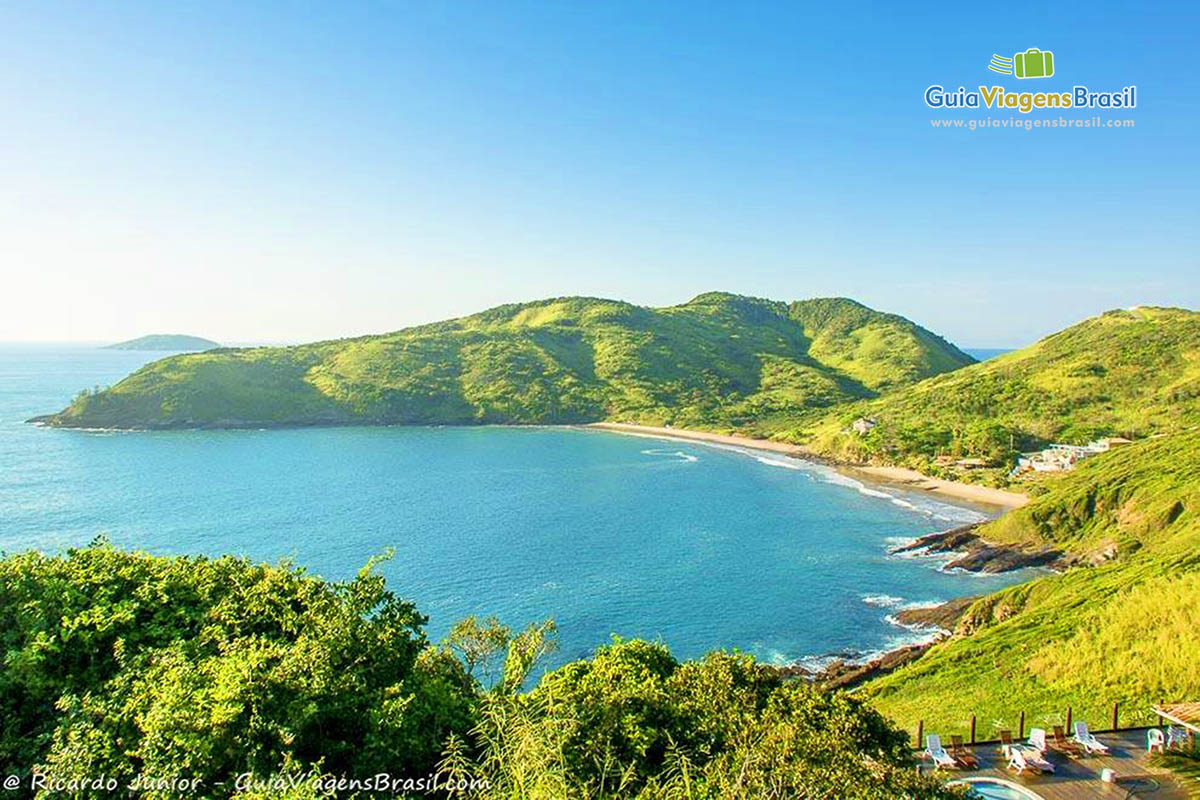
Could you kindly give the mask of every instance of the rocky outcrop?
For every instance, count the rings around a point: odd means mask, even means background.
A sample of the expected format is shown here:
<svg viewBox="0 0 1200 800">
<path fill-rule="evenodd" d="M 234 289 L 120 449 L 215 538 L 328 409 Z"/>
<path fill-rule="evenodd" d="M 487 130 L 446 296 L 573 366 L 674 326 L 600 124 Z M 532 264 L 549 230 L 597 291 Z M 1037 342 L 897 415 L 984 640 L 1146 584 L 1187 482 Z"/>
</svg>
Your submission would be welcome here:
<svg viewBox="0 0 1200 800">
<path fill-rule="evenodd" d="M 859 662 L 846 658 L 837 658 L 821 670 L 812 670 L 799 665 L 774 666 L 768 667 L 773 673 L 786 678 L 799 678 L 807 680 L 822 688 L 831 690 L 852 688 L 868 680 L 891 672 L 918 659 L 934 642 L 909 645 L 890 651 L 879 657 L 866 662 Z"/>
<path fill-rule="evenodd" d="M 897 624 L 904 626 L 935 628 L 951 631 L 955 629 L 958 621 L 972 604 L 979 599 L 978 596 L 968 596 L 952 600 L 933 607 L 911 608 L 898 611 L 895 615 L 895 620 Z"/>
<path fill-rule="evenodd" d="M 977 534 L 978 524 L 971 524 L 946 531 L 922 536 L 910 544 L 895 548 L 891 552 L 897 554 L 952 554 L 956 556 L 944 566 L 948 569 L 960 569 L 973 572 L 993 574 L 1029 567 L 1046 567 L 1061 569 L 1069 565 L 1061 550 L 1045 545 L 992 544 L 983 540 Z"/>
</svg>

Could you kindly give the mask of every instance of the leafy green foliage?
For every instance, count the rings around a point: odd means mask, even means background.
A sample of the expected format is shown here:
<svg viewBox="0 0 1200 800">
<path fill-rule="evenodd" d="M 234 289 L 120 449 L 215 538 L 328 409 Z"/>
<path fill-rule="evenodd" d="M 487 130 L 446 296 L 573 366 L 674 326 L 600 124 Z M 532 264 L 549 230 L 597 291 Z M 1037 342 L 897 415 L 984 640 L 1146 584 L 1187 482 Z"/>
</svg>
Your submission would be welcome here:
<svg viewBox="0 0 1200 800">
<path fill-rule="evenodd" d="M 500 307 L 467 317 L 382 335 L 284 348 L 224 349 L 172 357 L 148 365 L 106 391 L 81 395 L 69 408 L 48 420 L 54 425 L 107 427 L 167 427 L 302 424 L 380 424 L 567 423 L 609 420 L 702 427 L 761 426 L 765 430 L 784 421 L 967 364 L 973 360 L 940 338 L 898 316 L 878 313 L 845 298 L 783 303 L 711 292 L 680 306 L 652 309 L 592 298 L 566 298 Z"/>
<path fill-rule="evenodd" d="M 1056 440 L 1081 444 L 1093 438 L 1115 435 L 1137 438 L 1200 423 L 1200 312 L 1169 308 L 1141 308 L 1104 313 L 1048 337 L 1031 346 L 987 361 L 924 380 L 904 391 L 843 408 L 812 427 L 794 427 L 786 437 L 829 455 L 857 460 L 905 464 L 934 475 L 940 471 L 929 460 L 938 455 L 981 458 L 995 465 L 1001 474 L 1012 465 L 1015 454 Z M 871 417 L 878 425 L 865 437 L 847 430 L 850 421 L 859 416 Z"/>
<path fill-rule="evenodd" d="M 924 718 L 928 731 L 961 732 L 974 712 L 984 727 L 1011 728 L 1022 710 L 1031 724 L 1063 724 L 1068 705 L 1077 717 L 1101 728 L 1109 718 L 1112 702 L 1121 702 L 1123 720 L 1151 722 L 1149 707 L 1160 700 L 1200 697 L 1200 674 L 1196 661 L 1200 643 L 1200 433 L 1194 430 L 1137 443 L 1090 459 L 1029 504 L 982 528 L 979 534 L 991 541 L 1051 544 L 1075 556 L 1082 566 L 1003 590 L 978 600 L 959 622 L 954 638 L 935 647 L 912 665 L 869 684 L 864 691 L 877 708 L 908 727 Z"/>
<path fill-rule="evenodd" d="M 618 640 L 586 661 L 571 663 L 545 676 L 536 688 L 526 695 L 489 695 L 472 738 L 476 760 L 457 747 L 443 767 L 486 778 L 491 788 L 485 797 L 555 798 L 702 798 L 707 799 L 822 797 L 857 798 L 933 798 L 962 796 L 913 771 L 906 736 L 893 729 L 881 716 L 848 695 L 822 693 L 801 682 L 784 683 L 743 654 L 713 653 L 698 661 L 678 664 L 662 644 Z"/>
<path fill-rule="evenodd" d="M 474 701 L 470 681 L 456 661 L 426 645 L 422 631 L 425 618 L 385 589 L 382 577 L 366 569 L 350 584 L 328 584 L 292 567 L 255 565 L 235 558 L 159 558 L 94 546 L 54 558 L 28 552 L 0 560 L 0 648 L 6 653 L 0 675 L 0 762 L 9 772 L 25 771 L 38 762 L 52 775 L 105 775 L 121 780 L 199 778 L 208 786 L 243 772 L 267 777 L 294 765 L 317 766 L 331 772 L 369 775 L 381 770 L 419 775 L 435 767 L 447 735 L 469 729 Z"/>
<path fill-rule="evenodd" d="M 460 623 L 442 647 L 431 646 L 422 635 L 424 620 L 411 605 L 393 596 L 369 564 L 352 582 L 331 585 L 288 565 L 266 566 L 232 558 L 166 558 L 121 552 L 102 544 L 51 557 L 28 552 L 0 559 L 0 769 L 29 778 L 30 768 L 66 780 L 103 775 L 123 786 L 139 780 L 149 798 L 173 798 L 181 781 L 198 780 L 204 796 L 232 796 L 245 774 L 255 780 L 240 796 L 314 800 L 319 797 L 394 796 L 392 791 L 338 789 L 338 779 L 362 780 L 382 773 L 416 782 L 436 773 L 441 787 L 456 781 L 474 798 L 786 798 L 804 796 L 859 798 L 936 798 L 961 796 L 913 770 L 905 736 L 858 700 L 783 682 L 748 656 L 724 653 L 681 664 L 660 644 L 620 641 L 546 675 L 530 692 L 519 689 L 553 640 L 553 623 L 542 623 L 516 635 L 492 618 Z M 487 690 L 450 654 L 462 652 L 475 667 L 505 649 L 501 683 Z M 106 797 L 107 790 L 83 791 L 73 796 Z"/>
</svg>

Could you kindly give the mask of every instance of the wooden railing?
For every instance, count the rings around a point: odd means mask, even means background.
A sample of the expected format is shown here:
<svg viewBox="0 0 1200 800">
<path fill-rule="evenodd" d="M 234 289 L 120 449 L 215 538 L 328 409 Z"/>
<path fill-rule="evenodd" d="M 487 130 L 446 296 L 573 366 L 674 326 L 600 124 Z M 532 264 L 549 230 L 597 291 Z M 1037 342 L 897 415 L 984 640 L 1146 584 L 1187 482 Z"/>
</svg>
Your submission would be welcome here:
<svg viewBox="0 0 1200 800">
<path fill-rule="evenodd" d="M 1096 733 L 1111 733 L 1125 731 L 1143 730 L 1152 727 L 1160 727 L 1156 724 L 1144 724 L 1121 726 L 1120 711 L 1120 702 L 1113 702 L 1111 708 L 1108 728 L 1099 728 L 1092 731 Z M 969 732 L 966 744 L 982 744 L 999 743 L 999 739 L 985 739 L 981 740 L 977 738 L 977 718 L 975 714 L 971 714 L 967 725 Z M 1017 720 L 1015 740 L 1024 740 L 1026 735 L 1026 711 L 1020 711 Z M 1073 732 L 1074 710 L 1072 706 L 1067 706 L 1065 712 L 1065 721 L 1064 730 L 1069 733 Z M 925 728 L 923 719 L 918 722 L 916 733 L 916 747 L 924 748 Z"/>
</svg>

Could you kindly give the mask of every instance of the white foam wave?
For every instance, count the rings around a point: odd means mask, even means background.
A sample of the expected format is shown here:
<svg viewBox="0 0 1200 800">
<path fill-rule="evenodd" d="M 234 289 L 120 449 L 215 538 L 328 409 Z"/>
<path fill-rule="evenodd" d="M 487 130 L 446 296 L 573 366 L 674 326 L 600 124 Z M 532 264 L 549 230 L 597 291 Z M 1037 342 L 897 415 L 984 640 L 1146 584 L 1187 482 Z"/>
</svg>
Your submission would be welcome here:
<svg viewBox="0 0 1200 800">
<path fill-rule="evenodd" d="M 806 670 L 814 673 L 823 671 L 836 661 L 843 660 L 841 657 L 833 655 L 807 655 L 789 662 Z"/>
<path fill-rule="evenodd" d="M 862 495 L 887 501 L 930 518 L 959 524 L 985 521 L 989 517 L 975 510 L 905 493 L 901 496 L 865 483 L 824 464 L 783 455 L 776 456 L 766 451 L 715 442 L 696 440 L 694 444 L 701 446 L 738 453 L 752 458 L 763 465 L 801 472 L 811 479 L 856 490 Z M 657 439 L 661 441 L 681 441 L 668 435 L 622 432 L 631 435 Z"/>
<path fill-rule="evenodd" d="M 904 598 L 883 594 L 867 594 L 862 596 L 862 601 L 866 604 L 872 606 L 888 608 L 894 608 L 899 606 L 904 602 Z"/>
<path fill-rule="evenodd" d="M 805 471 L 804 465 L 794 460 L 786 461 L 780 459 L 754 454 L 755 460 L 765 465 L 778 467 L 800 471 Z"/>
<path fill-rule="evenodd" d="M 918 537 L 891 536 L 884 539 L 884 543 L 887 545 L 889 550 L 891 550 L 902 547 L 906 547 L 916 542 Z"/>
<path fill-rule="evenodd" d="M 937 600 L 930 600 L 928 601 L 914 601 L 903 604 L 901 608 L 906 610 L 915 609 L 923 609 L 934 608 L 943 605 L 945 601 Z"/>
<path fill-rule="evenodd" d="M 679 450 L 673 451 L 665 449 L 648 449 L 640 451 L 643 455 L 661 456 L 669 456 L 677 458 L 686 463 L 694 463 L 699 461 L 699 457 Z"/>
<path fill-rule="evenodd" d="M 883 608 L 900 609 L 900 610 L 930 608 L 942 605 L 944 601 L 938 600 L 907 601 L 902 597 L 880 593 L 878 594 L 865 594 L 860 597 L 866 605 Z"/>
</svg>

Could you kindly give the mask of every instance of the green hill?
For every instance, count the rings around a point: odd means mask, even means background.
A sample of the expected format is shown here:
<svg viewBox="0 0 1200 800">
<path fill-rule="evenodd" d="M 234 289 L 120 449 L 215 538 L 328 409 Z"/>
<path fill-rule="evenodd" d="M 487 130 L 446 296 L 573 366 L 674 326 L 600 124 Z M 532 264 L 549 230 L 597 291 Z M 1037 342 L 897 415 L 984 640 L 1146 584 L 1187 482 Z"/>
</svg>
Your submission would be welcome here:
<svg viewBox="0 0 1200 800">
<path fill-rule="evenodd" d="M 200 337 L 174 334 L 153 334 L 106 346 L 102 349 L 153 351 L 202 351 L 221 347 L 220 343 Z"/>
<path fill-rule="evenodd" d="M 1081 444 L 1095 437 L 1117 434 L 1137 438 L 1200 422 L 1200 313 L 1183 309 L 1145 307 L 1104 313 L 1048 337 L 1031 346 L 918 383 L 903 392 L 848 406 L 810 428 L 794 427 L 787 435 L 823 453 L 851 460 L 905 464 L 930 473 L 939 471 L 929 460 L 940 455 L 982 457 L 1002 469 L 1010 465 L 1016 451 L 1038 447 L 1054 440 Z M 859 436 L 847 429 L 850 421 L 862 415 L 878 423 L 866 436 Z"/>
<path fill-rule="evenodd" d="M 1149 721 L 1149 707 L 1158 701 L 1199 697 L 1200 611 L 1200 431 L 1191 430 L 1138 443 L 1089 459 L 1029 505 L 979 529 L 985 540 L 1052 543 L 1094 564 L 1034 580 L 979 599 L 959 620 L 953 637 L 910 666 L 867 685 L 863 691 L 882 712 L 910 728 L 923 718 L 929 731 L 963 732 L 972 713 L 976 714 L 984 736 L 994 727 L 1015 727 L 1018 713 L 1026 711 L 1028 725 L 1063 724 L 1067 706 L 1096 728 L 1108 721 L 1112 703 L 1120 701 L 1125 721 Z"/>
<path fill-rule="evenodd" d="M 54 425 L 93 427 L 162 427 L 359 424 L 573 423 L 606 420 L 700 427 L 783 424 L 811 411 L 866 397 L 971 363 L 972 359 L 947 342 L 902 317 L 876 312 L 848 299 L 809 300 L 791 304 L 711 292 L 679 306 L 655 309 L 595 298 L 565 298 L 499 307 L 470 316 L 382 335 L 280 348 L 222 349 L 167 358 L 144 367 L 106 391 L 81 394 L 67 410 L 44 419 Z"/>
</svg>

